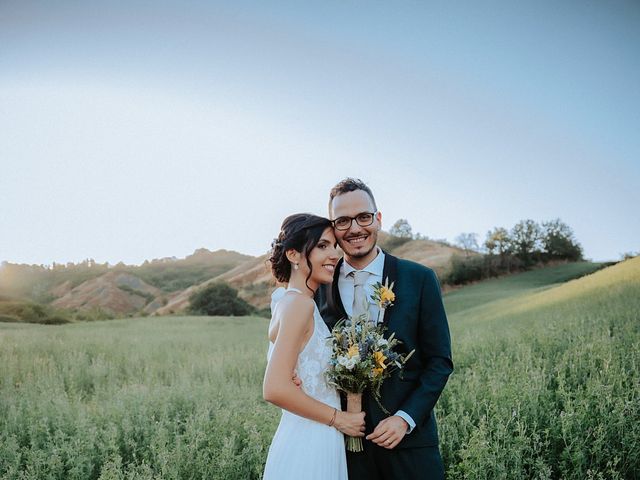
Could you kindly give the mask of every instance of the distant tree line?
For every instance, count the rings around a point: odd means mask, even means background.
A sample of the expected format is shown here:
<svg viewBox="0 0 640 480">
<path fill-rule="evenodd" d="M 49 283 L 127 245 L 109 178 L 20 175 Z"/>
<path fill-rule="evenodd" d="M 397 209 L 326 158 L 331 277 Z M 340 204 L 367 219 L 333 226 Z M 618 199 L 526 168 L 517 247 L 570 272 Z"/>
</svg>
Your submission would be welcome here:
<svg viewBox="0 0 640 480">
<path fill-rule="evenodd" d="M 530 219 L 521 220 L 510 229 L 502 227 L 496 227 L 487 232 L 484 242 L 480 245 L 477 233 L 462 233 L 456 237 L 454 245 L 463 250 L 464 255 L 454 255 L 449 272 L 443 276 L 442 283 L 458 285 L 504 274 L 528 269 L 536 265 L 556 261 L 580 261 L 583 257 L 583 250 L 575 237 L 572 229 L 558 218 L 540 223 Z M 419 233 L 414 234 L 411 226 L 406 219 L 398 219 L 389 230 L 389 235 L 380 245 L 387 250 L 392 250 L 412 240 L 427 239 L 444 245 L 453 246 L 444 239 L 433 240 Z"/>
<path fill-rule="evenodd" d="M 507 273 L 525 270 L 537 265 L 555 261 L 578 261 L 583 259 L 583 251 L 571 228 L 559 219 L 538 223 L 530 219 L 518 221 L 510 230 L 499 226 L 487 232 L 484 243 L 479 248 L 476 233 L 463 233 L 456 238 L 456 242 L 465 252 L 465 256 L 454 256 L 450 271 L 443 280 L 447 284 L 458 285 Z"/>
</svg>

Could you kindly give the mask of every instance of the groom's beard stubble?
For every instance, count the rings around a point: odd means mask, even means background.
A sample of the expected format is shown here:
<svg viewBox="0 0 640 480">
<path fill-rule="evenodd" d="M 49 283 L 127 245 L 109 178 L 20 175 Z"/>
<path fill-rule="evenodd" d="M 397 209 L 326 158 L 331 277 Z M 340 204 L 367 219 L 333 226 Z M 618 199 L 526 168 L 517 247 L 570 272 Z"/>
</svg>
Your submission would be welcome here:
<svg viewBox="0 0 640 480">
<path fill-rule="evenodd" d="M 372 240 L 372 245 L 369 249 L 359 251 L 351 252 L 351 246 L 345 238 L 342 242 L 338 242 L 340 247 L 344 252 L 346 257 L 357 258 L 361 258 L 365 257 L 371 253 L 377 246 L 378 231 L 374 231 L 369 233 L 368 231 L 369 237 L 366 241 Z"/>
</svg>

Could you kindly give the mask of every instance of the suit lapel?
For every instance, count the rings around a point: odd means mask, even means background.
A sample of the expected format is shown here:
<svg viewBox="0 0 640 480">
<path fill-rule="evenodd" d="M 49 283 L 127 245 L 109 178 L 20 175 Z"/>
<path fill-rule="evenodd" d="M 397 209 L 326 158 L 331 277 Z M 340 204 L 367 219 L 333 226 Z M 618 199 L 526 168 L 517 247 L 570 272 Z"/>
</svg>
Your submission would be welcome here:
<svg viewBox="0 0 640 480">
<path fill-rule="evenodd" d="M 397 273 L 398 259 L 385 251 L 385 257 L 382 279 L 382 283 L 383 285 L 388 278 L 388 284 L 390 285 L 396 282 L 397 278 Z M 393 307 L 385 309 L 383 320 L 383 324 L 387 325 L 392 311 L 393 311 Z M 397 290 L 397 286 L 394 284 L 394 290 Z"/>
<path fill-rule="evenodd" d="M 348 318 L 342 302 L 339 291 L 338 284 L 339 277 L 341 268 L 345 258 L 341 258 L 336 265 L 334 273 L 333 281 L 331 287 L 328 291 L 327 301 L 330 311 L 335 312 L 338 320 L 344 318 Z"/>
</svg>

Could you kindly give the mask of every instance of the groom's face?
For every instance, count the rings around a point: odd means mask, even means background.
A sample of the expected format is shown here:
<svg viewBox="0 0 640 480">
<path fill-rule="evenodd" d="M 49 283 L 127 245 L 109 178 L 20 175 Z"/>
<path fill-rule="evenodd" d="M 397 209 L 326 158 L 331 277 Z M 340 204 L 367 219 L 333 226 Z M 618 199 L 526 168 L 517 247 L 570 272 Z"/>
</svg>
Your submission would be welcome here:
<svg viewBox="0 0 640 480">
<path fill-rule="evenodd" d="M 332 200 L 330 216 L 332 220 L 342 217 L 349 217 L 354 218 L 363 213 L 375 213 L 372 225 L 364 226 L 359 225 L 355 219 L 351 222 L 351 226 L 346 230 L 335 229 L 335 233 L 336 239 L 339 245 L 348 257 L 357 258 L 367 257 L 376 247 L 378 232 L 381 227 L 381 216 L 380 212 L 376 212 L 371 199 L 365 191 L 357 190 L 339 195 Z"/>
</svg>

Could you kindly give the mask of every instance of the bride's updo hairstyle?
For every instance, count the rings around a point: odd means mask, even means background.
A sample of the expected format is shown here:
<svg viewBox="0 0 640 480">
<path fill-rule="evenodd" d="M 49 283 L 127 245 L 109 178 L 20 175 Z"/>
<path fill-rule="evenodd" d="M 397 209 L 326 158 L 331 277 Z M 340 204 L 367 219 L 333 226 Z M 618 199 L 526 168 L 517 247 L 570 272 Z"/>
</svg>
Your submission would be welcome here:
<svg viewBox="0 0 640 480">
<path fill-rule="evenodd" d="M 311 276 L 312 266 L 308 258 L 311 251 L 318 243 L 322 235 L 326 228 L 333 225 L 329 219 L 310 214 L 303 213 L 290 215 L 283 221 L 279 235 L 272 243 L 272 248 L 270 254 L 269 260 L 272 272 L 277 281 L 281 283 L 288 283 L 291 275 L 291 263 L 287 258 L 286 253 L 289 249 L 293 249 L 302 254 L 306 260 L 310 270 L 309 274 L 306 279 L 307 282 Z"/>
</svg>

